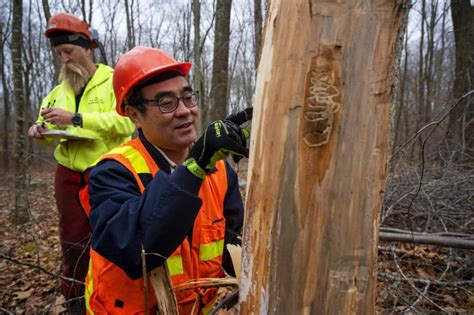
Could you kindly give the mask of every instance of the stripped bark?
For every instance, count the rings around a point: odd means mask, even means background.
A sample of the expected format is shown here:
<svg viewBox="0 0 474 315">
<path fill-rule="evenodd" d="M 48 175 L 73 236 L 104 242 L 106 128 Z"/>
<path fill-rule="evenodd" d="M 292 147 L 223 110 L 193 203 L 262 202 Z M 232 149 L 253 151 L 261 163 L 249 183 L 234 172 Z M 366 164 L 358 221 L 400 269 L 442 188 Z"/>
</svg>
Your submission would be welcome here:
<svg viewBox="0 0 474 315">
<path fill-rule="evenodd" d="M 178 308 L 176 298 L 173 292 L 171 279 L 168 271 L 165 265 L 162 265 L 149 273 L 150 281 L 153 287 L 154 291 L 157 301 L 157 308 L 158 314 L 163 315 L 178 315 Z"/>
<path fill-rule="evenodd" d="M 392 91 L 396 62 L 396 44 L 400 42 L 399 30 L 406 16 L 406 1 L 296 1 L 271 1 L 265 32 L 256 88 L 256 104 L 253 122 L 245 223 L 240 296 L 241 314 L 375 314 L 377 234 L 390 148 L 389 143 Z"/>
</svg>

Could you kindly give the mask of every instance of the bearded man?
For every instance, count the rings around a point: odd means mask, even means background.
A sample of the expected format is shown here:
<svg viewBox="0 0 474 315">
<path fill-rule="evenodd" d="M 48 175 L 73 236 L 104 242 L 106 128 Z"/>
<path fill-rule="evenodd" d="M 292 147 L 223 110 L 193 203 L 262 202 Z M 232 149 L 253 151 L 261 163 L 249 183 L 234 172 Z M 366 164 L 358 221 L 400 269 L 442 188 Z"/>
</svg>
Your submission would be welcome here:
<svg viewBox="0 0 474 315">
<path fill-rule="evenodd" d="M 31 126 L 28 132 L 29 136 L 50 144 L 58 135 L 57 131 L 64 131 L 53 154 L 58 164 L 55 176 L 55 197 L 59 215 L 59 227 L 61 246 L 63 256 L 62 267 L 63 282 L 61 286 L 62 292 L 66 299 L 69 314 L 84 314 L 85 310 L 83 304 L 84 282 L 88 267 L 89 254 L 90 227 L 87 217 L 79 203 L 77 194 L 84 185 L 84 171 L 99 157 L 113 148 L 130 139 L 135 127 L 130 120 L 117 114 L 115 109 L 116 102 L 112 85 L 113 69 L 103 64 L 94 64 L 91 51 L 98 46 L 87 24 L 79 18 L 67 13 L 59 13 L 49 20 L 45 33 L 63 65 L 58 79 L 62 81 L 43 100 L 37 122 Z"/>
</svg>

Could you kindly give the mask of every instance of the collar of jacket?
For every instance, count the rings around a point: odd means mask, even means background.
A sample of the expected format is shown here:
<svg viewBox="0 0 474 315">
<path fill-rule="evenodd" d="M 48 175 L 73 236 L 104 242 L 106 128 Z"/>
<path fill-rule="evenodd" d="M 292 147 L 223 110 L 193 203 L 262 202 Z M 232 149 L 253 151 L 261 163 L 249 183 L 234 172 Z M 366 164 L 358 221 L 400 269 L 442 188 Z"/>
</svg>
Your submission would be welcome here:
<svg viewBox="0 0 474 315">
<path fill-rule="evenodd" d="M 140 127 L 138 130 L 138 136 L 140 140 L 155 162 L 160 170 L 164 171 L 168 174 L 172 173 L 171 172 L 171 168 L 168 162 L 164 156 L 146 139 Z"/>
<path fill-rule="evenodd" d="M 104 81 L 109 80 L 112 73 L 113 73 L 113 69 L 110 67 L 106 65 L 102 64 L 96 64 L 97 68 L 94 74 L 86 85 L 85 90 L 91 89 L 92 88 L 103 83 Z"/>
<path fill-rule="evenodd" d="M 172 173 L 171 172 L 171 168 L 169 163 L 163 155 L 156 149 L 154 145 L 149 142 L 145 137 L 141 128 L 138 128 L 138 136 L 140 140 L 155 162 L 156 163 L 160 170 L 164 171 L 168 174 Z M 207 172 L 209 173 L 213 173 L 217 171 L 217 168 L 214 167 Z"/>
</svg>

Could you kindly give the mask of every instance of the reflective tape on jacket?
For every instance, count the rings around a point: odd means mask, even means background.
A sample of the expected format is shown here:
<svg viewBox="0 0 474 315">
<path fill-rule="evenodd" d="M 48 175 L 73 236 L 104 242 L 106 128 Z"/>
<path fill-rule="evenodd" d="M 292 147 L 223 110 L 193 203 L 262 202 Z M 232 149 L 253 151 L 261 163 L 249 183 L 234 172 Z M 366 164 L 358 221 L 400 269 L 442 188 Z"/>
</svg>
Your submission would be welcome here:
<svg viewBox="0 0 474 315">
<path fill-rule="evenodd" d="M 184 271 L 182 257 L 179 255 L 175 256 L 173 256 L 168 258 L 166 261 L 166 265 L 167 265 L 170 276 L 180 275 L 184 273 Z"/>
<path fill-rule="evenodd" d="M 201 261 L 206 261 L 214 259 L 219 256 L 223 255 L 224 245 L 224 239 L 220 240 L 205 244 L 200 244 L 200 248 L 199 255 Z"/>
</svg>

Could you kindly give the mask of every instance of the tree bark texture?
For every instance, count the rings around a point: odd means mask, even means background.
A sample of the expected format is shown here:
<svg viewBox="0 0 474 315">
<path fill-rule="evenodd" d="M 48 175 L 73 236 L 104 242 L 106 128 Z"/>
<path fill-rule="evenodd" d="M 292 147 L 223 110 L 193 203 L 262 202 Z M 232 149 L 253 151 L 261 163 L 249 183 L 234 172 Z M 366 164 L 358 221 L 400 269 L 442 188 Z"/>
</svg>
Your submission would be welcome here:
<svg viewBox="0 0 474 315">
<path fill-rule="evenodd" d="M 125 11 L 126 15 L 127 35 L 127 42 L 128 50 L 131 50 L 134 46 L 135 48 L 135 29 L 133 19 L 133 8 L 134 0 L 131 0 L 131 4 L 130 5 L 128 0 L 125 0 Z"/>
<path fill-rule="evenodd" d="M 8 171 L 9 167 L 11 154 L 10 153 L 10 128 L 9 130 L 10 122 L 11 111 L 10 96 L 10 90 L 7 83 L 8 78 L 5 76 L 8 71 L 8 67 L 5 62 L 5 58 L 6 54 L 5 49 L 5 44 L 7 40 L 7 25 L 0 21 L 0 60 L 2 87 L 3 106 L 4 110 L 3 121 L 2 144 L 3 158 L 2 160 L 4 169 Z"/>
<path fill-rule="evenodd" d="M 193 73 L 194 79 L 193 77 L 194 90 L 199 92 L 199 98 L 198 98 L 200 110 L 200 117 L 197 128 L 198 134 L 201 134 L 204 128 L 202 127 L 207 126 L 205 119 L 207 115 L 207 104 L 204 104 L 203 100 L 204 92 L 202 76 L 201 55 L 201 42 L 200 29 L 201 11 L 200 9 L 201 5 L 199 0 L 193 0 L 192 3 L 193 18 L 194 34 L 194 54 Z"/>
<path fill-rule="evenodd" d="M 15 145 L 14 149 L 15 163 L 15 184 L 14 192 L 15 196 L 14 221 L 18 225 L 28 221 L 28 183 L 27 168 L 28 164 L 27 157 L 27 141 L 25 133 L 26 119 L 26 107 L 24 95 L 22 60 L 22 12 L 23 8 L 21 0 L 13 0 L 13 7 L 12 32 L 12 38 L 11 51 L 13 67 L 13 81 L 16 116 Z"/>
<path fill-rule="evenodd" d="M 231 0 L 217 0 L 216 9 L 216 19 L 213 68 L 212 75 L 212 86 L 211 93 L 212 105 L 210 115 L 210 121 L 226 118 L 227 112 L 228 90 L 229 49 L 230 29 L 230 21 L 232 2 Z"/>
<path fill-rule="evenodd" d="M 389 157 L 393 83 L 395 79 L 399 50 L 396 45 L 402 41 L 398 31 L 406 19 L 406 2 L 392 0 L 348 1 L 292 1 L 276 0 L 271 2 L 265 25 L 264 39 L 257 78 L 255 111 L 252 128 L 246 207 L 240 295 L 241 314 L 375 314 L 377 233 Z"/>
<path fill-rule="evenodd" d="M 451 9 L 454 33 L 455 37 L 455 46 L 456 50 L 455 57 L 455 79 L 453 89 L 453 98 L 457 99 L 469 91 L 474 89 L 474 13 L 474 7 L 472 7 L 469 0 L 451 0 Z M 460 144 L 474 153 L 474 101 L 473 97 L 469 97 L 461 103 L 450 113 L 448 127 L 448 135 L 451 140 Z"/>
<path fill-rule="evenodd" d="M 255 42 L 254 47 L 254 55 L 255 69 L 258 69 L 261 48 L 262 30 L 262 15 L 261 0 L 254 0 L 254 38 Z"/>
<path fill-rule="evenodd" d="M 56 83 L 58 79 L 61 66 L 61 62 L 60 62 L 59 58 L 54 49 L 55 48 L 51 46 L 50 48 L 52 56 L 54 68 L 54 77 L 53 79 Z M 42 0 L 43 10 L 46 22 L 47 23 L 51 17 L 50 7 L 49 4 L 48 0 Z"/>
</svg>

